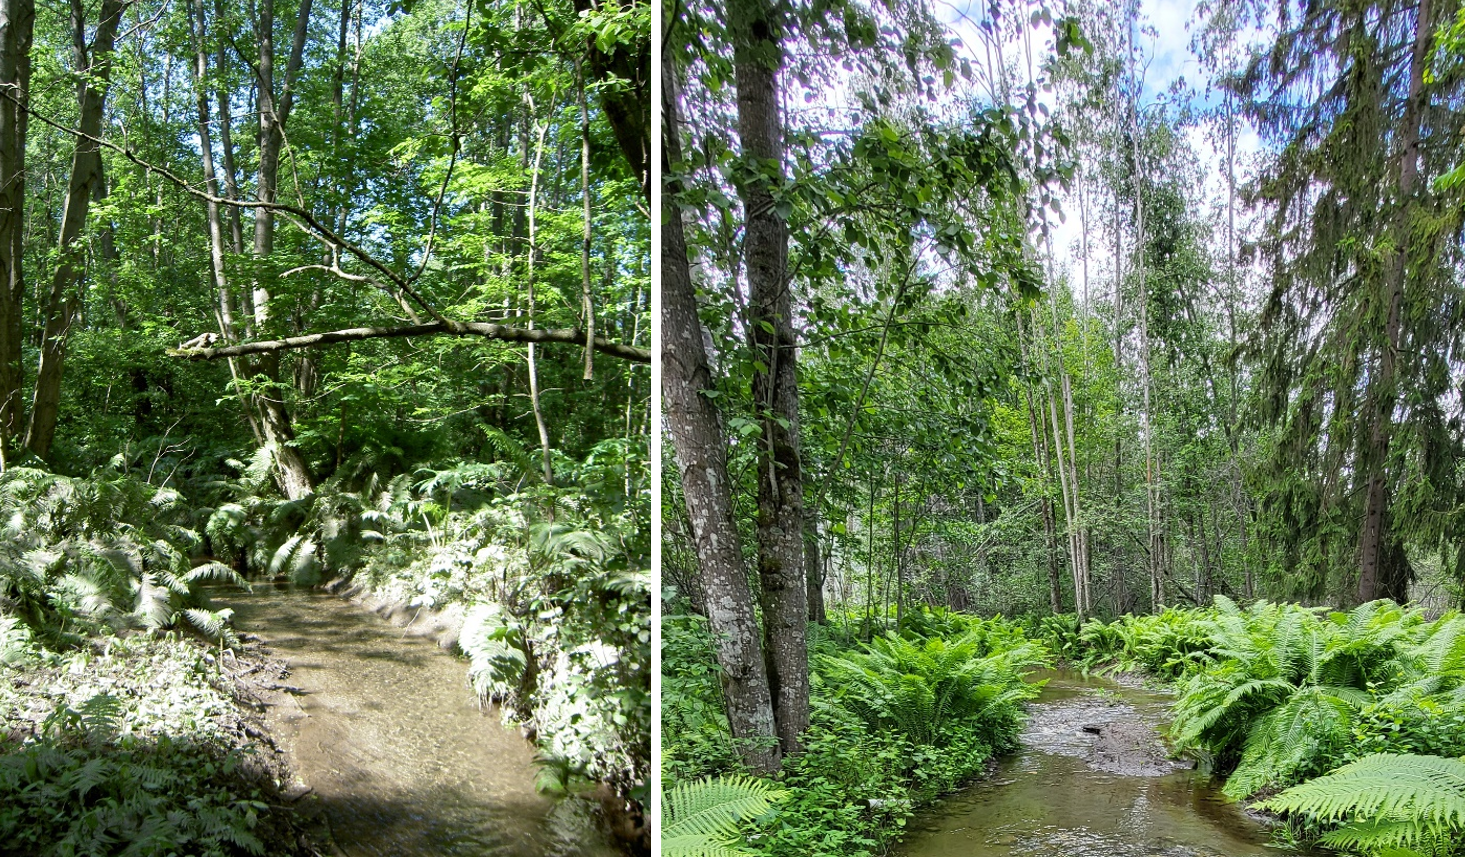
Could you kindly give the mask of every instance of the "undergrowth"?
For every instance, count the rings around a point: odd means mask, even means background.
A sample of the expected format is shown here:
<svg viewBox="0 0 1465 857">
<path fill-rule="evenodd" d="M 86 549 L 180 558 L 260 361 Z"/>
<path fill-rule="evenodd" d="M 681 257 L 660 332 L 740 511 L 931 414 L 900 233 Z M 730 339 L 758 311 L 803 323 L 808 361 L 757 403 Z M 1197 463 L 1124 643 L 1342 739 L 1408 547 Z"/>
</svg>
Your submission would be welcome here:
<svg viewBox="0 0 1465 857">
<path fill-rule="evenodd" d="M 233 659 L 228 650 L 212 652 L 187 639 L 137 635 L 108 639 L 60 653 L 31 644 L 24 669 L 0 666 L 0 853 L 45 857 L 182 854 L 204 857 L 307 853 L 285 812 L 277 809 L 282 765 L 256 743 L 248 723 L 240 715 L 219 658 Z"/>
<path fill-rule="evenodd" d="M 901 634 L 888 633 L 864 644 L 827 639 L 817 642 L 811 660 L 811 725 L 805 736 L 805 753 L 786 761 L 778 787 L 785 793 L 769 817 L 746 828 L 739 849 L 761 855 L 876 855 L 898 840 L 914 810 L 984 772 L 994 756 L 1014 748 L 1021 725 L 1022 702 L 1036 694 L 1039 686 L 1023 681 L 1029 669 L 1046 662 L 1047 652 L 1013 623 L 935 611 L 913 615 Z M 663 619 L 662 681 L 663 787 L 672 790 L 707 777 L 741 773 L 720 700 L 720 680 L 704 618 L 672 615 Z"/>
<path fill-rule="evenodd" d="M 1430 857 L 1456 857 L 1465 838 L 1465 815 L 1438 810 L 1418 784 L 1448 778 L 1452 760 L 1465 755 L 1465 617 L 1453 612 L 1432 620 L 1415 608 L 1377 600 L 1344 612 L 1262 601 L 1245 607 L 1219 596 L 1212 607 L 1191 610 L 1172 608 L 1154 616 L 1127 616 L 1110 623 L 1090 621 L 1070 636 L 1066 625 L 1050 624 L 1049 631 L 1066 639 L 1081 666 L 1102 670 L 1141 670 L 1174 682 L 1178 697 L 1169 738 L 1175 750 L 1195 756 L 1225 778 L 1224 792 L 1236 799 L 1277 796 L 1262 806 L 1287 814 L 1296 835 L 1367 854 L 1384 854 L 1405 846 Z M 1432 795 L 1449 794 L 1449 781 Z"/>
</svg>

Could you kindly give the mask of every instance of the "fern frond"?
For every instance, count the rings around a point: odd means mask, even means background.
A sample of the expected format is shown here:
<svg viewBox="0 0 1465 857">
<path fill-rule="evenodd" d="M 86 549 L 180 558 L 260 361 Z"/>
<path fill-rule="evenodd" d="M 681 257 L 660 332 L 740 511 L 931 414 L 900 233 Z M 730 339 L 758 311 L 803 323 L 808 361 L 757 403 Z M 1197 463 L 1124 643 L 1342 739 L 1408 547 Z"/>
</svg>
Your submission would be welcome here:
<svg viewBox="0 0 1465 857">
<path fill-rule="evenodd" d="M 208 582 L 230 583 L 248 591 L 252 590 L 249 582 L 239 573 L 231 567 L 215 561 L 210 561 L 195 567 L 182 576 L 182 580 L 189 584 Z"/>
<path fill-rule="evenodd" d="M 1359 829 L 1358 835 L 1371 837 L 1370 844 L 1412 845 L 1426 832 L 1465 831 L 1465 761 L 1434 756 L 1420 756 L 1375 753 L 1326 775 L 1289 789 L 1261 805 L 1275 812 L 1305 813 L 1325 821 L 1347 821 L 1370 825 Z M 1391 828 L 1386 842 L 1383 823 L 1405 822 L 1410 829 Z"/>
<path fill-rule="evenodd" d="M 706 779 L 677 785 L 665 797 L 661 845 L 664 857 L 720 857 L 749 853 L 735 846 L 740 823 L 760 816 L 787 795 L 766 781 L 744 776 L 731 776 Z"/>
<path fill-rule="evenodd" d="M 210 639 L 215 641 L 229 638 L 229 623 L 234 612 L 230 608 L 214 611 L 198 608 L 186 608 L 181 613 L 191 626 Z"/>
</svg>

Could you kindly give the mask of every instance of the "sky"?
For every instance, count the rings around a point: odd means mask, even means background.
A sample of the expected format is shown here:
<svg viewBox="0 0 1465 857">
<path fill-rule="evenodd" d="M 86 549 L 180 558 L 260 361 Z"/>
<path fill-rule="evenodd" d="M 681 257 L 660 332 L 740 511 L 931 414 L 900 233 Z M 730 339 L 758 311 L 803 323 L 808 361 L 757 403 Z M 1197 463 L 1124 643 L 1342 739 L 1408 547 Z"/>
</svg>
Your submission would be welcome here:
<svg viewBox="0 0 1465 857">
<path fill-rule="evenodd" d="M 1184 79 L 1199 104 L 1214 103 L 1216 95 L 1205 90 L 1209 74 L 1191 45 L 1198 0 L 1138 0 L 1142 27 L 1135 44 L 1142 61 L 1144 104 L 1153 107 L 1165 99 L 1173 84 Z M 1203 126 L 1188 129 L 1187 137 L 1200 162 L 1205 184 L 1204 192 L 1192 197 L 1208 205 L 1224 204 L 1228 187 L 1223 169 L 1225 162 L 1224 140 L 1211 129 Z M 989 62 L 976 23 L 983 15 L 987 0 L 935 0 L 937 13 L 963 43 L 965 56 L 982 73 Z M 1055 225 L 1053 236 L 1054 253 L 1059 268 L 1076 268 L 1079 232 L 1076 205 L 1062 199 L 1067 221 Z M 1236 147 L 1239 183 L 1246 175 L 1245 165 L 1261 148 L 1261 141 L 1253 129 L 1238 120 Z M 1051 28 L 1042 25 L 1029 31 L 1034 65 L 1040 61 L 1038 54 L 1052 39 Z M 1002 51 L 1009 56 L 1024 57 L 1022 41 L 1016 39 L 1005 44 Z M 1102 264 L 1107 261 L 1102 249 L 1091 250 L 1091 262 Z"/>
</svg>

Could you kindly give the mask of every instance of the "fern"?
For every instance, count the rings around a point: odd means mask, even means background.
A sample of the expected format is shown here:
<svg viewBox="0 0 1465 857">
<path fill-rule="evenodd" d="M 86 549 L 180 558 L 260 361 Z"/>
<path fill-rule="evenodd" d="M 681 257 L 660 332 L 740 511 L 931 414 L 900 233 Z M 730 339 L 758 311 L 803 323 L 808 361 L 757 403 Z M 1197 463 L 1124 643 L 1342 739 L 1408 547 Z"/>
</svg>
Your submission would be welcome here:
<svg viewBox="0 0 1465 857">
<path fill-rule="evenodd" d="M 1437 845 L 1454 841 L 1465 828 L 1465 761 L 1432 756 L 1374 754 L 1344 766 L 1331 774 L 1291 788 L 1261 805 L 1278 813 L 1300 814 L 1324 822 L 1343 822 L 1344 826 L 1323 836 L 1321 842 L 1333 847 L 1358 848 L 1375 854 L 1389 847 L 1434 850 Z"/>
<path fill-rule="evenodd" d="M 679 784 L 664 796 L 662 803 L 664 812 L 661 836 L 661 853 L 666 857 L 727 857 L 752 853 L 738 846 L 740 824 L 764 814 L 787 795 L 766 781 L 744 776 L 712 778 Z"/>
<path fill-rule="evenodd" d="M 240 574 L 231 567 L 215 561 L 210 561 L 195 567 L 181 577 L 184 582 L 190 584 L 205 582 L 222 583 L 229 583 L 247 591 L 253 589 L 248 581 Z"/>
<path fill-rule="evenodd" d="M 822 656 L 817 661 L 825 682 L 834 689 L 834 699 L 873 729 L 894 729 L 923 745 L 932 742 L 950 720 L 985 718 L 994 724 L 1010 722 L 1018 716 L 1018 702 L 1037 694 L 1037 689 L 1022 682 L 1025 668 L 1043 662 L 1043 654 L 1035 644 L 1027 643 L 983 658 L 976 655 L 984 639 L 980 631 L 972 631 L 953 641 L 938 638 L 913 642 L 893 635 L 873 640 L 864 651 Z"/>
<path fill-rule="evenodd" d="M 513 626 L 512 619 L 505 619 L 501 605 L 489 603 L 473 606 L 466 616 L 458 645 L 470 659 L 470 680 L 481 699 L 494 702 L 513 700 L 521 689 L 527 657 L 523 648 L 515 643 L 523 638 Z"/>
<path fill-rule="evenodd" d="M 123 706 L 122 700 L 110 694 L 103 693 L 91 697 L 83 703 L 79 712 L 82 724 L 89 736 L 94 740 L 100 740 L 110 737 L 119 729 L 122 720 Z"/>
</svg>

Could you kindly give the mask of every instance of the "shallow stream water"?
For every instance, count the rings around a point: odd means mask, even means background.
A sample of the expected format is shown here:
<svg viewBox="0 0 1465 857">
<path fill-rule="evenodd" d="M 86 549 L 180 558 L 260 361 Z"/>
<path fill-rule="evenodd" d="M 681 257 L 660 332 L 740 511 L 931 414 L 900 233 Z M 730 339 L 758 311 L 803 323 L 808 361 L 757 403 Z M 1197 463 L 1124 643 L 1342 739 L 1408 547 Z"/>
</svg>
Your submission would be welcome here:
<svg viewBox="0 0 1465 857">
<path fill-rule="evenodd" d="M 235 609 L 237 630 L 260 636 L 276 656 L 288 661 L 292 674 L 284 681 L 299 689 L 269 714 L 288 749 L 296 776 L 314 791 L 301 803 L 316 806 L 325 818 L 338 851 L 350 857 L 458 857 L 610 857 L 618 853 L 599 831 L 583 800 L 552 801 L 534 791 L 533 749 L 518 732 L 501 726 L 497 710 L 480 710 L 467 683 L 466 666 L 428 640 L 409 635 L 377 616 L 327 593 L 259 588 L 252 594 L 215 599 Z"/>
<path fill-rule="evenodd" d="M 1267 831 L 1219 791 L 1219 781 L 1165 761 L 1158 731 L 1167 718 L 1172 698 L 1063 670 L 1041 675 L 1049 680 L 1040 697 L 1032 703 L 1021 750 L 1001 762 L 991 777 L 939 803 L 912 820 L 909 835 L 898 853 L 907 857 L 1245 857 L 1295 854 L 1270 846 Z"/>
</svg>

